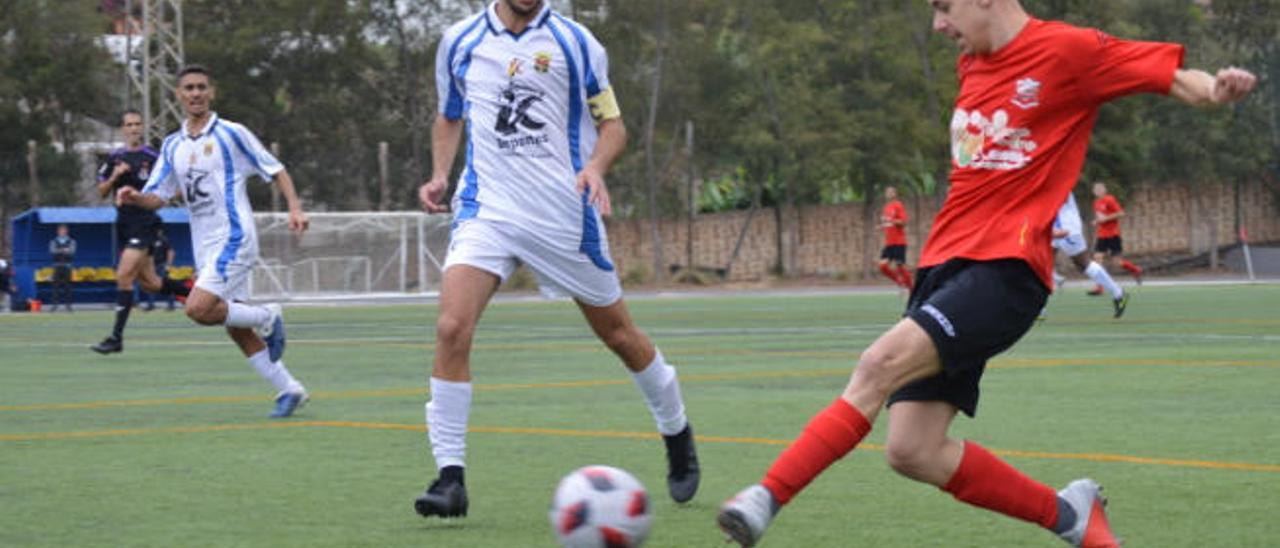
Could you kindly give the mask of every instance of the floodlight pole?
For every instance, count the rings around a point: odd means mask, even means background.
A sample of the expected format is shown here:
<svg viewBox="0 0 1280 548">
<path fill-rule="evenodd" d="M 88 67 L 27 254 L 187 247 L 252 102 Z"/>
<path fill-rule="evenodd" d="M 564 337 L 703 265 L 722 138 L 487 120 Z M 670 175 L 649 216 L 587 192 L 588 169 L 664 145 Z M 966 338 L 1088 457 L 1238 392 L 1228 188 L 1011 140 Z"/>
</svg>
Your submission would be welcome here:
<svg viewBox="0 0 1280 548">
<path fill-rule="evenodd" d="M 182 0 L 126 0 L 126 64 L 127 106 L 138 109 L 143 116 L 145 142 L 153 144 L 178 127 L 183 119 L 182 110 L 172 92 L 176 84 L 176 75 L 185 62 L 183 35 Z M 134 7 L 141 5 L 142 19 L 133 18 Z M 139 47 L 134 47 L 134 34 L 140 38 Z"/>
</svg>

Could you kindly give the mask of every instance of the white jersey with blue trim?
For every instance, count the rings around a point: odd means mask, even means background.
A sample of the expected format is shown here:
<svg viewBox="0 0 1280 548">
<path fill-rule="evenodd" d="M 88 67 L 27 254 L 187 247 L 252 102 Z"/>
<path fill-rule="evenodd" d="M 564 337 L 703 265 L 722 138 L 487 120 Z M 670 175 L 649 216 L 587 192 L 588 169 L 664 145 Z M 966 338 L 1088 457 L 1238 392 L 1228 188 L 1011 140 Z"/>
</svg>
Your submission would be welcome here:
<svg viewBox="0 0 1280 548">
<path fill-rule="evenodd" d="M 517 225 L 564 245 L 578 247 L 589 256 L 602 245 L 603 231 L 599 216 L 576 189 L 576 175 L 589 159 L 597 140 L 596 121 L 619 116 L 607 78 L 607 56 L 603 47 L 587 29 L 545 6 L 521 34 L 510 33 L 498 18 L 496 1 L 486 9 L 448 28 L 437 51 L 436 74 L 440 114 L 450 120 L 466 120 L 466 163 L 453 200 L 456 222 L 478 217 Z"/>
<path fill-rule="evenodd" d="M 250 264 L 257 258 L 258 246 L 255 226 L 245 183 L 252 174 L 268 182 L 285 168 L 262 144 L 254 134 L 242 125 L 218 117 L 216 113 L 212 114 L 199 134 L 191 136 L 185 120 L 180 130 L 167 136 L 162 146 L 159 159 L 143 191 L 168 200 L 178 193 L 183 195 L 190 213 L 190 222 L 197 269 L 209 261 L 218 261 L 218 271 L 225 276 L 225 264 L 232 262 Z"/>
<path fill-rule="evenodd" d="M 1055 219 L 1053 227 L 1054 229 L 1067 231 L 1071 235 L 1083 235 L 1083 225 L 1076 200 L 1073 193 L 1069 193 L 1067 199 L 1061 207 Z"/>
</svg>

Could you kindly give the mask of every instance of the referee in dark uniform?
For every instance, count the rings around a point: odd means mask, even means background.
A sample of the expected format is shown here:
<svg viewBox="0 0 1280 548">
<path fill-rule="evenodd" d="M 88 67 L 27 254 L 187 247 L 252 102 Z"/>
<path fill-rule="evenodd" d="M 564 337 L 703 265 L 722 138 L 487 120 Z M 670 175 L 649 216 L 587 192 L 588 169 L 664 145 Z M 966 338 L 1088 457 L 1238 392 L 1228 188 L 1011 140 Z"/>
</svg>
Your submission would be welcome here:
<svg viewBox="0 0 1280 548">
<path fill-rule="evenodd" d="M 114 325 L 111 334 L 101 342 L 90 348 L 96 352 L 104 354 L 123 351 L 123 334 L 134 299 L 134 282 L 138 282 L 144 291 L 186 295 L 186 290 L 181 285 L 157 275 L 151 255 L 153 244 L 162 225 L 156 212 L 133 205 L 119 205 L 117 209 L 116 231 L 118 243 L 121 250 L 116 272 L 117 294 Z M 114 200 L 115 193 L 126 186 L 141 190 L 145 185 L 152 169 L 157 163 L 158 155 L 155 150 L 143 144 L 143 122 L 141 114 L 135 110 L 128 110 L 121 115 L 121 131 L 127 146 L 114 151 L 99 168 L 97 189 L 101 197 Z"/>
</svg>

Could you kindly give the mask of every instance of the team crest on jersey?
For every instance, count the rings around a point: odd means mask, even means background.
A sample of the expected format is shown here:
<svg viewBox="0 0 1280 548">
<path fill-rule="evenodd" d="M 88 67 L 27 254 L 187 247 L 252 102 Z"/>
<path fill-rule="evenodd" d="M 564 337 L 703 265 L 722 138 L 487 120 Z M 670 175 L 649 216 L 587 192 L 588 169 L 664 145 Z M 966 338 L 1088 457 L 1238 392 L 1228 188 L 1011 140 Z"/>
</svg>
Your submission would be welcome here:
<svg viewBox="0 0 1280 548">
<path fill-rule="evenodd" d="M 543 73 L 548 73 L 552 59 L 552 54 L 548 52 L 537 52 L 534 56 L 534 68 L 536 72 Z"/>
<path fill-rule="evenodd" d="M 509 77 L 513 77 L 521 72 L 522 68 L 522 64 L 521 60 L 513 58 L 508 64 L 507 73 Z"/>
<path fill-rule="evenodd" d="M 213 152 L 213 143 L 205 143 L 203 151 L 205 157 L 211 156 Z"/>
<path fill-rule="evenodd" d="M 1016 81 L 1015 86 L 1015 95 L 1011 102 L 1016 106 L 1025 110 L 1039 106 L 1040 102 L 1039 96 L 1041 88 L 1041 83 L 1035 79 L 1029 78 L 1023 78 Z"/>
<path fill-rule="evenodd" d="M 138 172 L 138 178 L 145 181 L 145 180 L 149 179 L 149 162 L 144 161 L 141 164 L 140 168 Z"/>
<path fill-rule="evenodd" d="M 1031 137 L 1030 129 L 1009 127 L 1009 114 L 1003 109 L 998 109 L 989 117 L 978 111 L 968 111 L 956 108 L 950 124 L 952 159 L 958 167 L 1000 170 L 1013 170 L 1022 168 L 1029 164 L 1038 145 Z"/>
</svg>

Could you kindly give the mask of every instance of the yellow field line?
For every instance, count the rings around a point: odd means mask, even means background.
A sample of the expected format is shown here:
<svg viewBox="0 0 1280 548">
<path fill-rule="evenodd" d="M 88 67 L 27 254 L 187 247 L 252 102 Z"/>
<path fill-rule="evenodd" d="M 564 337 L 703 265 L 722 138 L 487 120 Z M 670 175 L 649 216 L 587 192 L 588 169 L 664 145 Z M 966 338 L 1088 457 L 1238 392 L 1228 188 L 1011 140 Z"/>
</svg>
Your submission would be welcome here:
<svg viewBox="0 0 1280 548">
<path fill-rule="evenodd" d="M 0 435 L 0 442 L 19 442 L 122 437 L 153 434 L 166 434 L 261 430 L 287 428 L 317 427 L 407 431 L 425 433 L 426 429 L 423 424 L 412 424 L 348 421 L 283 421 L 264 423 L 152 428 Z M 1190 468 L 1280 473 L 1280 465 L 1181 459 L 1158 458 L 1098 453 L 1056 453 L 1035 451 L 992 449 L 993 453 L 1003 456 L 1036 459 L 1069 460 Z M 553 437 L 575 437 L 654 440 L 659 438 L 658 433 L 525 427 L 473 426 L 468 430 L 473 433 L 529 435 Z M 786 446 L 791 440 L 766 438 L 699 435 L 698 441 L 702 443 L 719 443 Z M 861 444 L 859 450 L 883 451 L 883 446 L 876 444 Z"/>
<path fill-rule="evenodd" d="M 994 361 L 989 367 L 1003 369 L 1078 366 L 1110 367 L 1115 366 L 1206 367 L 1256 367 L 1269 368 L 1280 367 L 1280 362 L 1261 360 L 1164 360 L 1142 359 L 1123 360 L 1065 359 L 1029 359 L 1009 358 Z M 0 412 L 67 410 L 221 403 L 239 403 L 262 400 L 262 396 L 209 396 L 203 397 L 121 400 L 15 405 L 0 405 Z M 793 371 L 771 371 L 715 374 L 684 374 L 680 376 L 683 382 L 700 382 L 778 378 L 802 378 L 846 376 L 852 369 L 834 368 Z M 577 388 L 629 385 L 633 382 L 627 378 L 531 383 L 475 384 L 474 390 L 483 392 L 534 389 Z M 428 395 L 425 386 L 391 389 L 315 392 L 315 396 L 327 399 L 348 399 Z"/>
</svg>

